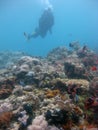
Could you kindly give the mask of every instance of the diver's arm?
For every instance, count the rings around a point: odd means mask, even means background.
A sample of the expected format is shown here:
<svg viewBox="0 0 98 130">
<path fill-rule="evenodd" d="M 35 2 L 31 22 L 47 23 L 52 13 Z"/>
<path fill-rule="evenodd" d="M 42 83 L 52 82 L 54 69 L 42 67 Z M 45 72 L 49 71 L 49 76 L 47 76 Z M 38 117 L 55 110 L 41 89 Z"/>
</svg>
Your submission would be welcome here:
<svg viewBox="0 0 98 130">
<path fill-rule="evenodd" d="M 35 38 L 39 36 L 39 33 L 35 32 L 33 32 L 30 37 L 33 38 Z"/>
</svg>

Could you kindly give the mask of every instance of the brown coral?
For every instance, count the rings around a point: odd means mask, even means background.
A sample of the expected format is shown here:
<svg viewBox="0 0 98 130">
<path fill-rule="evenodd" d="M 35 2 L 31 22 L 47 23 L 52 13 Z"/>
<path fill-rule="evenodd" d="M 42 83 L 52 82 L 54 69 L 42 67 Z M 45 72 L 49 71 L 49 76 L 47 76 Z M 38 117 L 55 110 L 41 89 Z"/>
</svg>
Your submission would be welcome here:
<svg viewBox="0 0 98 130">
<path fill-rule="evenodd" d="M 12 92 L 12 90 L 8 89 L 1 89 L 0 92 L 0 99 L 3 99 L 8 97 Z"/>
<path fill-rule="evenodd" d="M 1 114 L 0 117 L 0 128 L 7 127 L 9 126 L 11 119 L 13 115 L 13 113 L 11 112 L 5 112 Z"/>
</svg>

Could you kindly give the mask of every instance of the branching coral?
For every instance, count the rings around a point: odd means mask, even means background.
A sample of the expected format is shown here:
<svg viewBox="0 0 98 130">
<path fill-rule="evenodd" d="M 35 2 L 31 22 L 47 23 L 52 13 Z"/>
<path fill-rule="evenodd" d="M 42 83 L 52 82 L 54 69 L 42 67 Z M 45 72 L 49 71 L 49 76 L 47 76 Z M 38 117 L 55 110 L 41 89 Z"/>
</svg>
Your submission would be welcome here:
<svg viewBox="0 0 98 130">
<path fill-rule="evenodd" d="M 56 126 L 52 126 L 48 125 L 47 121 L 46 121 L 44 116 L 42 115 L 38 116 L 33 120 L 33 121 L 32 125 L 28 127 L 28 130 L 59 130 Z"/>
<path fill-rule="evenodd" d="M 28 130 L 46 130 L 48 124 L 47 123 L 45 120 L 45 118 L 42 114 L 41 116 L 37 116 L 33 121 L 32 125 L 28 127 Z"/>
</svg>

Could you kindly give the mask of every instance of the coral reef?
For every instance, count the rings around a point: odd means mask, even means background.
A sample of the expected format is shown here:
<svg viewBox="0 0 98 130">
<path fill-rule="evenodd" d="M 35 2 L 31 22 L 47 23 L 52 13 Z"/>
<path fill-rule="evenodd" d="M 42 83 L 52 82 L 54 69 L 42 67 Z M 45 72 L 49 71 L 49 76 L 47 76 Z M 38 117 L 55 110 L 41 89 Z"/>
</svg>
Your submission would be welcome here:
<svg viewBox="0 0 98 130">
<path fill-rule="evenodd" d="M 5 61 L 1 64 L 0 68 L 4 68 L 0 70 L 0 129 L 13 130 L 72 130 L 76 130 L 93 129 L 98 127 L 98 68 L 97 64 L 98 62 L 98 58 L 95 53 L 86 46 L 81 47 L 77 41 L 70 43 L 70 50 L 64 47 L 60 47 L 53 49 L 45 58 L 39 57 L 35 57 L 27 55 L 20 53 L 15 53 L 11 54 L 7 53 L 5 54 L 5 60 L 7 56 L 9 61 L 6 67 Z"/>
<path fill-rule="evenodd" d="M 16 51 L 18 52 L 5 51 L 1 51 L 0 54 L 0 69 L 5 68 L 10 68 L 19 61 L 17 60 L 23 56 L 27 55 L 27 54 L 22 52 Z"/>
<path fill-rule="evenodd" d="M 56 62 L 56 60 L 59 60 L 68 56 L 68 52 L 67 48 L 63 47 L 58 47 L 54 49 L 48 53 L 47 58 L 48 60 L 52 62 Z"/>
<path fill-rule="evenodd" d="M 64 63 L 65 73 L 68 77 L 69 78 L 73 78 L 82 79 L 86 79 L 86 76 L 84 75 L 85 73 L 85 69 L 81 66 L 77 66 L 73 64 L 69 63 L 65 62 L 67 63 Z"/>
<path fill-rule="evenodd" d="M 0 78 L 0 89 L 11 89 L 11 91 L 14 87 L 15 81 L 15 77 L 13 75 L 12 77 L 2 78 Z M 0 76 L 4 77 L 2 75 L 2 73 Z"/>
</svg>

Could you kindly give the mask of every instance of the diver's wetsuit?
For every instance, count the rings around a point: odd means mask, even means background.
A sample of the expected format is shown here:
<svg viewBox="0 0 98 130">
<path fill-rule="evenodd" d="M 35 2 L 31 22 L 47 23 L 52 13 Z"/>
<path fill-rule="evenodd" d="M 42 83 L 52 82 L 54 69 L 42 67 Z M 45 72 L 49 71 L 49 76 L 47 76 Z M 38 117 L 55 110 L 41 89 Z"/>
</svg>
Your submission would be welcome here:
<svg viewBox="0 0 98 130">
<path fill-rule="evenodd" d="M 52 33 L 51 29 L 54 24 L 54 17 L 50 8 L 46 9 L 48 10 L 45 10 L 39 20 L 39 24 L 38 28 L 35 29 L 35 32 L 30 36 L 35 38 L 36 38 L 36 37 L 40 35 L 40 36 L 44 38 L 49 30 L 50 33 Z"/>
</svg>

